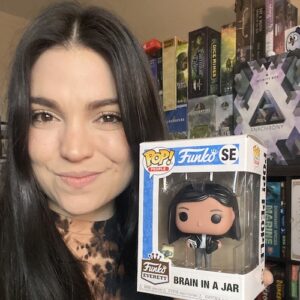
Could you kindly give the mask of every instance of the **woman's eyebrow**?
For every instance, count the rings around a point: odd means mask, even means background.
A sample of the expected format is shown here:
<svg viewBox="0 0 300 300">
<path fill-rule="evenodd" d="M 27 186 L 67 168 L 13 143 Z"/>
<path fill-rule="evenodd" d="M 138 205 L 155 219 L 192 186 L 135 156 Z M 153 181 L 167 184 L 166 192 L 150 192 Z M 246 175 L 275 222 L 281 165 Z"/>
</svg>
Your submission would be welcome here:
<svg viewBox="0 0 300 300">
<path fill-rule="evenodd" d="M 118 104 L 118 100 L 115 98 L 107 98 L 109 99 L 105 99 L 97 100 L 93 101 L 87 104 L 87 109 L 90 110 L 94 110 L 98 108 L 110 105 L 114 105 Z"/>
<path fill-rule="evenodd" d="M 59 110 L 59 104 L 55 100 L 43 97 L 30 97 L 30 100 L 31 104 L 36 104 L 44 106 L 55 110 Z M 86 105 L 88 110 L 92 111 L 98 108 L 110 105 L 114 105 L 118 104 L 118 100 L 115 98 L 109 98 L 107 99 L 95 100 L 91 102 L 90 102 Z"/>
<path fill-rule="evenodd" d="M 55 100 L 43 97 L 30 97 L 30 103 L 32 104 L 36 104 L 40 105 L 53 109 L 57 110 L 59 109 L 59 105 L 58 104 Z"/>
</svg>

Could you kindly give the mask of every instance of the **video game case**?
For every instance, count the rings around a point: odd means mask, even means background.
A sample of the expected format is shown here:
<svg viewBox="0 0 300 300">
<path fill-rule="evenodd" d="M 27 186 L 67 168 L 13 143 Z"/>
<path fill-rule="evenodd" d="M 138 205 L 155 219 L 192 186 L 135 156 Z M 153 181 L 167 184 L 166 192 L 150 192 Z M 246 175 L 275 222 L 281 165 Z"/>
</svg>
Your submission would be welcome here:
<svg viewBox="0 0 300 300">
<path fill-rule="evenodd" d="M 276 257 L 279 258 L 281 253 L 280 244 L 280 217 L 281 193 L 281 182 L 275 181 L 267 181 L 266 204 L 266 212 L 265 235 L 265 240 L 266 256 Z"/>
<path fill-rule="evenodd" d="M 180 105 L 185 104 L 187 103 L 187 99 L 188 77 L 188 43 L 186 42 L 179 42 L 176 51 L 176 94 L 177 106 Z"/>
<path fill-rule="evenodd" d="M 253 33 L 254 35 L 253 28 L 253 0 L 246 0 L 242 1 L 240 0 L 236 0 L 235 6 L 236 18 L 236 59 L 238 63 L 241 62 L 251 61 L 253 58 Z"/>
<path fill-rule="evenodd" d="M 172 110 L 176 109 L 177 102 L 176 99 L 176 49 L 179 41 L 178 37 L 174 37 L 174 38 L 164 41 L 163 44 L 162 58 L 163 66 L 163 107 L 164 111 Z"/>
<path fill-rule="evenodd" d="M 234 22 L 229 24 L 221 26 L 221 50 L 220 73 L 220 91 L 221 95 L 225 95 L 232 94 L 233 82 L 234 71 L 234 67 L 236 60 L 236 26 Z"/>
<path fill-rule="evenodd" d="M 265 0 L 253 0 L 253 15 L 254 13 L 253 20 L 253 24 L 254 28 L 253 29 L 254 33 L 253 38 L 253 59 L 259 59 L 264 57 L 265 56 L 265 52 L 266 30 L 266 15 L 265 13 L 266 9 L 265 4 Z"/>
<path fill-rule="evenodd" d="M 219 94 L 219 79 L 220 57 L 220 32 L 214 30 L 208 27 L 204 27 L 189 33 L 188 72 L 188 99 L 196 98 L 214 94 Z"/>
</svg>

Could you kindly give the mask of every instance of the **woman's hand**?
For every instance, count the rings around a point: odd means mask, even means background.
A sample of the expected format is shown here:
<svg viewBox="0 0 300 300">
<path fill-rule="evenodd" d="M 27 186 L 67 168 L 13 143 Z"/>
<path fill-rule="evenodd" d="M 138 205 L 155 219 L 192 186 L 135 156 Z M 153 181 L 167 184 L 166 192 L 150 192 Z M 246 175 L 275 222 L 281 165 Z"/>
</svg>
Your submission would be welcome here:
<svg viewBox="0 0 300 300">
<path fill-rule="evenodd" d="M 266 287 L 274 282 L 272 281 L 274 280 L 273 275 L 269 269 L 265 268 L 263 272 L 263 282 Z"/>
</svg>

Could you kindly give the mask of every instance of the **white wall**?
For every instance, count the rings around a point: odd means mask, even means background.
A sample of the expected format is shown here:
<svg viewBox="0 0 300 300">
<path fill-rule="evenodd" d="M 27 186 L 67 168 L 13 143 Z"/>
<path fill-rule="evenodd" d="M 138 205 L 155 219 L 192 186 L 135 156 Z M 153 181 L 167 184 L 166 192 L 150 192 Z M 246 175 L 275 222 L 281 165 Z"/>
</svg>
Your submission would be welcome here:
<svg viewBox="0 0 300 300">
<path fill-rule="evenodd" d="M 0 110 L 1 120 L 5 120 L 6 104 L 6 97 L 5 99 L 6 91 L 6 85 L 8 77 L 9 72 L 8 71 L 12 55 L 14 51 L 15 46 L 22 31 L 25 25 L 28 21 L 22 18 L 11 15 L 0 11 Z"/>
</svg>

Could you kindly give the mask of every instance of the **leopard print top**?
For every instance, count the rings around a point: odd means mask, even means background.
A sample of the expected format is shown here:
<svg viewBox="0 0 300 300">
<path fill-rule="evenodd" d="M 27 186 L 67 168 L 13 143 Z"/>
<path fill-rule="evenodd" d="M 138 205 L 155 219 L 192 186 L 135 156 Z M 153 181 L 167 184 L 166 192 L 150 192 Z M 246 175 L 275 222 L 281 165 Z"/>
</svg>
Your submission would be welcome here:
<svg viewBox="0 0 300 300">
<path fill-rule="evenodd" d="M 121 300 L 121 283 L 124 273 L 123 266 L 118 264 L 121 237 L 115 216 L 105 221 L 99 221 L 93 222 L 74 219 L 59 215 L 55 213 L 55 223 L 66 244 L 73 254 L 82 264 L 85 276 L 92 292 L 96 300 Z"/>
</svg>

